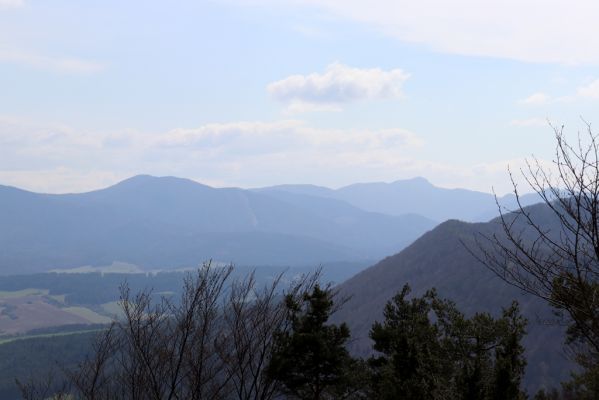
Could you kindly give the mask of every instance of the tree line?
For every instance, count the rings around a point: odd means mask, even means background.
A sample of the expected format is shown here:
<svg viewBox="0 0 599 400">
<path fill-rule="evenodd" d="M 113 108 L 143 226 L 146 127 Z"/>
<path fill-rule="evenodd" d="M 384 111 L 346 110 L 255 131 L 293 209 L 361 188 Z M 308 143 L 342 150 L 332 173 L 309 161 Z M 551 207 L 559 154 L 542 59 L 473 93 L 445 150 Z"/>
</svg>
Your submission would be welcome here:
<svg viewBox="0 0 599 400">
<path fill-rule="evenodd" d="M 231 279 L 232 266 L 224 268 L 206 264 L 193 275 L 186 276 L 180 299 L 161 296 L 158 301 L 149 289 L 132 294 L 126 284 L 120 287 L 123 316 L 99 337 L 87 359 L 76 368 L 66 372 L 67 379 L 57 382 L 51 380 L 19 382 L 24 399 L 135 399 L 399 399 L 516 399 L 525 398 L 520 386 L 525 364 L 521 340 L 525 333 L 525 322 L 516 303 L 505 309 L 498 319 L 482 312 L 467 319 L 451 301 L 439 298 L 434 289 L 419 297 L 411 297 L 408 284 L 385 307 L 384 320 L 373 324 L 370 335 L 376 355 L 366 360 L 352 357 L 346 348 L 351 336 L 348 325 L 330 323 L 329 318 L 343 303 L 334 288 L 320 283 L 318 273 L 302 277 L 283 289 L 282 274 L 269 287 L 257 287 L 252 275 L 243 280 Z"/>
</svg>

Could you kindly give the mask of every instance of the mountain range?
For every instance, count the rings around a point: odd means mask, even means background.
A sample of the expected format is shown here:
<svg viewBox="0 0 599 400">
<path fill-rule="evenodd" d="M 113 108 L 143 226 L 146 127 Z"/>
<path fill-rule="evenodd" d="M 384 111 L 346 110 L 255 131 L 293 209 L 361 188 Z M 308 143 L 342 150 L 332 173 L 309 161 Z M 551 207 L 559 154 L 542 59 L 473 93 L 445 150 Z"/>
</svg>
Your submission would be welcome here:
<svg viewBox="0 0 599 400">
<path fill-rule="evenodd" d="M 474 222 L 485 222 L 498 215 L 497 201 L 502 207 L 509 210 L 515 209 L 517 205 L 515 195 L 510 194 L 496 198 L 493 194 L 463 189 L 447 189 L 434 186 L 424 178 L 418 177 L 413 179 L 401 180 L 390 183 L 379 182 L 369 183 L 359 183 L 335 189 L 312 185 L 282 185 L 260 188 L 254 190 L 263 193 L 287 193 L 308 195 L 317 197 L 341 200 L 361 209 L 391 215 L 402 215 L 408 213 L 418 214 L 439 222 L 452 219 Z M 524 194 L 520 200 L 524 206 L 533 204 L 541 200 L 534 194 Z"/>
<path fill-rule="evenodd" d="M 297 194 L 276 195 L 235 188 L 214 188 L 189 180 L 171 177 L 136 176 L 105 189 L 85 193 L 56 195 L 35 193 L 0 185 L 0 274 L 39 272 L 56 268 L 75 267 L 86 265 L 109 265 L 115 260 L 149 268 L 193 267 L 207 259 L 249 265 L 315 265 L 326 262 L 340 261 L 375 260 L 403 248 L 419 236 L 436 225 L 436 221 L 414 214 L 393 216 L 363 210 L 337 199 Z"/>
</svg>

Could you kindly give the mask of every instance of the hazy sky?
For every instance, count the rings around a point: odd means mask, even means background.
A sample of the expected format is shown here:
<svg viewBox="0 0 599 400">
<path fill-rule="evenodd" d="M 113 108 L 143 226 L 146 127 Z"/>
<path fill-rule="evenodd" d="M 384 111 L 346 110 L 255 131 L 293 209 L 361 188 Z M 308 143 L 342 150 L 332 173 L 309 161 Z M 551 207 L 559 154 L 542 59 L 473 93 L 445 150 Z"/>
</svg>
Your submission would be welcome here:
<svg viewBox="0 0 599 400">
<path fill-rule="evenodd" d="M 508 191 L 507 164 L 516 170 L 531 153 L 551 161 L 553 142 L 548 120 L 574 135 L 584 127 L 580 117 L 599 124 L 599 2 L 569 0 L 453 0 L 222 0 L 216 1 L 0 0 L 0 183 L 46 192 L 81 191 L 105 186 L 135 174 L 174 175 L 217 186 L 253 187 L 284 183 L 311 183 L 335 187 L 360 181 L 388 181 L 422 175 L 438 186 Z"/>
</svg>

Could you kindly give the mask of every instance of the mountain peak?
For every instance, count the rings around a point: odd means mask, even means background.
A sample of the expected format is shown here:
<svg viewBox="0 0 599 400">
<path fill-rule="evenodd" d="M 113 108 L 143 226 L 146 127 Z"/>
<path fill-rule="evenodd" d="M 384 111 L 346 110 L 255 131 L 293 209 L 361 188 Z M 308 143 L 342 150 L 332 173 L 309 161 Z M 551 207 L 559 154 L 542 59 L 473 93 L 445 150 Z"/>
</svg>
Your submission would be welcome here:
<svg viewBox="0 0 599 400">
<path fill-rule="evenodd" d="M 422 177 L 416 177 L 412 178 L 399 180 L 397 180 L 391 183 L 392 185 L 401 184 L 407 184 L 423 186 L 433 186 L 426 178 Z"/>
<path fill-rule="evenodd" d="M 117 183 L 117 185 L 119 184 L 123 184 L 139 182 L 145 182 L 150 181 L 154 179 L 157 179 L 157 177 L 151 175 L 145 174 L 139 174 L 123 180 Z"/>
<path fill-rule="evenodd" d="M 136 175 L 119 182 L 113 186 L 118 187 L 133 187 L 141 185 L 154 184 L 181 184 L 202 186 L 207 188 L 208 186 L 192 180 L 190 179 L 171 176 L 159 176 L 161 177 L 145 174 L 139 174 L 141 175 Z"/>
</svg>

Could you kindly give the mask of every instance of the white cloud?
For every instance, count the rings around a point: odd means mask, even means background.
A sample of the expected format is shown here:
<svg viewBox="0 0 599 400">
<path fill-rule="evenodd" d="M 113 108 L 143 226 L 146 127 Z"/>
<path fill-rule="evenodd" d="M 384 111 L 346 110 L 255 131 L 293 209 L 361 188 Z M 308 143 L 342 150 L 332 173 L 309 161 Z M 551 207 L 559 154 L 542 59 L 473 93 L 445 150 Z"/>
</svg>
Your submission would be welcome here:
<svg viewBox="0 0 599 400">
<path fill-rule="evenodd" d="M 294 31 L 306 37 L 314 39 L 321 39 L 330 37 L 330 33 L 318 28 L 308 25 L 296 24 L 291 27 Z"/>
<path fill-rule="evenodd" d="M 0 169 L 0 184 L 12 186 L 43 193 L 69 193 L 89 191 L 108 186 L 125 179 L 131 177 L 132 173 L 128 173 L 123 171 L 119 172 L 92 169 L 86 170 L 79 168 L 56 167 L 51 169 L 36 169 L 4 170 Z"/>
<path fill-rule="evenodd" d="M 540 92 L 531 95 L 524 99 L 520 100 L 521 105 L 522 104 L 529 105 L 543 105 L 547 104 L 552 101 L 552 98 L 548 95 L 544 93 Z"/>
<path fill-rule="evenodd" d="M 16 8 L 24 6 L 25 3 L 24 0 L 0 0 L 0 9 Z"/>
<path fill-rule="evenodd" d="M 599 99 L 599 78 L 589 83 L 578 88 L 574 94 L 559 96 L 557 97 L 551 96 L 543 92 L 537 92 L 517 102 L 520 104 L 530 106 L 540 106 L 558 103 L 568 103 L 582 99 Z"/>
<path fill-rule="evenodd" d="M 395 69 L 387 71 L 377 68 L 363 69 L 350 67 L 339 63 L 333 63 L 327 67 L 325 73 L 314 73 L 307 75 L 293 75 L 268 85 L 267 90 L 273 98 L 288 105 L 288 112 L 299 112 L 319 110 L 338 110 L 341 104 L 362 100 L 381 99 L 394 99 L 401 98 L 403 94 L 402 85 L 409 78 L 409 74 L 400 69 Z"/>
<path fill-rule="evenodd" d="M 509 122 L 511 126 L 524 127 L 549 127 L 549 123 L 547 119 L 539 118 L 529 118 L 527 119 L 515 119 Z"/>
<path fill-rule="evenodd" d="M 8 51 L 0 49 L 0 62 L 5 62 L 28 66 L 39 69 L 46 69 L 65 73 L 88 74 L 100 72 L 105 69 L 105 65 L 97 62 L 70 57 L 51 57 L 16 51 Z"/>
<path fill-rule="evenodd" d="M 57 192 L 85 191 L 111 184 L 130 176 L 141 173 L 163 176 L 170 175 L 190 178 L 205 183 L 221 186 L 262 186 L 280 183 L 314 183 L 333 187 L 363 181 L 390 181 L 417 176 L 433 177 L 433 183 L 447 187 L 465 187 L 489 191 L 492 184 L 500 193 L 509 189 L 509 178 L 507 174 L 507 161 L 492 161 L 474 165 L 427 160 L 418 155 L 424 144 L 417 134 L 401 129 L 366 130 L 356 129 L 322 129 L 294 120 L 268 122 L 258 121 L 208 124 L 189 129 L 176 129 L 152 134 L 130 130 L 103 132 L 76 129 L 59 123 L 45 124 L 24 119 L 0 116 L 0 184 L 8 184 L 36 191 Z M 512 160 L 511 166 L 522 164 Z"/>
<path fill-rule="evenodd" d="M 246 122 L 209 124 L 193 129 L 175 129 L 160 137 L 158 145 L 172 148 L 199 149 L 209 149 L 213 151 L 222 149 L 228 153 L 234 152 L 238 154 L 266 154 L 284 151 L 288 152 L 305 150 L 307 148 L 326 148 L 339 151 L 350 150 L 364 150 L 382 148 L 401 148 L 421 146 L 422 142 L 414 133 L 400 129 L 372 130 L 341 130 L 312 128 L 301 121 L 293 120 L 285 120 L 273 122 Z"/>
<path fill-rule="evenodd" d="M 108 132 L 98 132 L 76 129 L 61 123 L 44 123 L 21 118 L 0 116 L 0 170 L 7 171 L 24 171 L 68 169 L 87 171 L 111 164 L 111 171 L 123 171 L 134 165 L 143 152 L 143 148 L 146 137 L 137 132 L 130 131 Z M 120 141 L 119 146 L 114 146 L 115 141 Z"/>
<path fill-rule="evenodd" d="M 500 1 L 456 0 L 450 1 L 428 0 L 289 0 L 286 5 L 302 6 L 324 10 L 335 16 L 371 26 L 383 33 L 405 42 L 418 43 L 442 52 L 462 55 L 498 57 L 529 62 L 545 62 L 569 64 L 586 63 L 599 64 L 599 25 L 596 20 L 599 13 L 599 2 L 592 0 L 504 0 Z M 281 2 L 274 0 L 236 0 L 240 3 L 255 6 L 281 6 Z"/>
<path fill-rule="evenodd" d="M 285 175 L 294 176 L 294 181 L 322 175 L 323 168 L 329 168 L 337 171 L 382 168 L 393 158 L 397 158 L 421 146 L 423 142 L 414 133 L 400 129 L 366 130 L 353 129 L 343 130 L 314 128 L 300 121 L 288 120 L 269 122 L 244 122 L 207 124 L 193 129 L 176 129 L 165 132 L 149 134 L 136 131 L 100 132 L 80 130 L 60 124 L 43 124 L 21 119 L 0 116 L 0 181 L 36 190 L 51 191 L 77 190 L 79 183 L 82 191 L 90 188 L 90 183 L 85 183 L 85 176 L 121 177 L 138 173 L 192 177 L 206 182 L 253 183 L 282 182 Z"/>
<path fill-rule="evenodd" d="M 340 112 L 344 109 L 340 105 L 336 104 L 324 104 L 312 103 L 296 100 L 289 103 L 285 109 L 285 114 L 289 115 L 305 113 L 312 112 Z"/>
<path fill-rule="evenodd" d="M 599 79 L 598 79 L 585 86 L 579 88 L 577 92 L 578 96 L 586 98 L 599 99 Z"/>
</svg>

